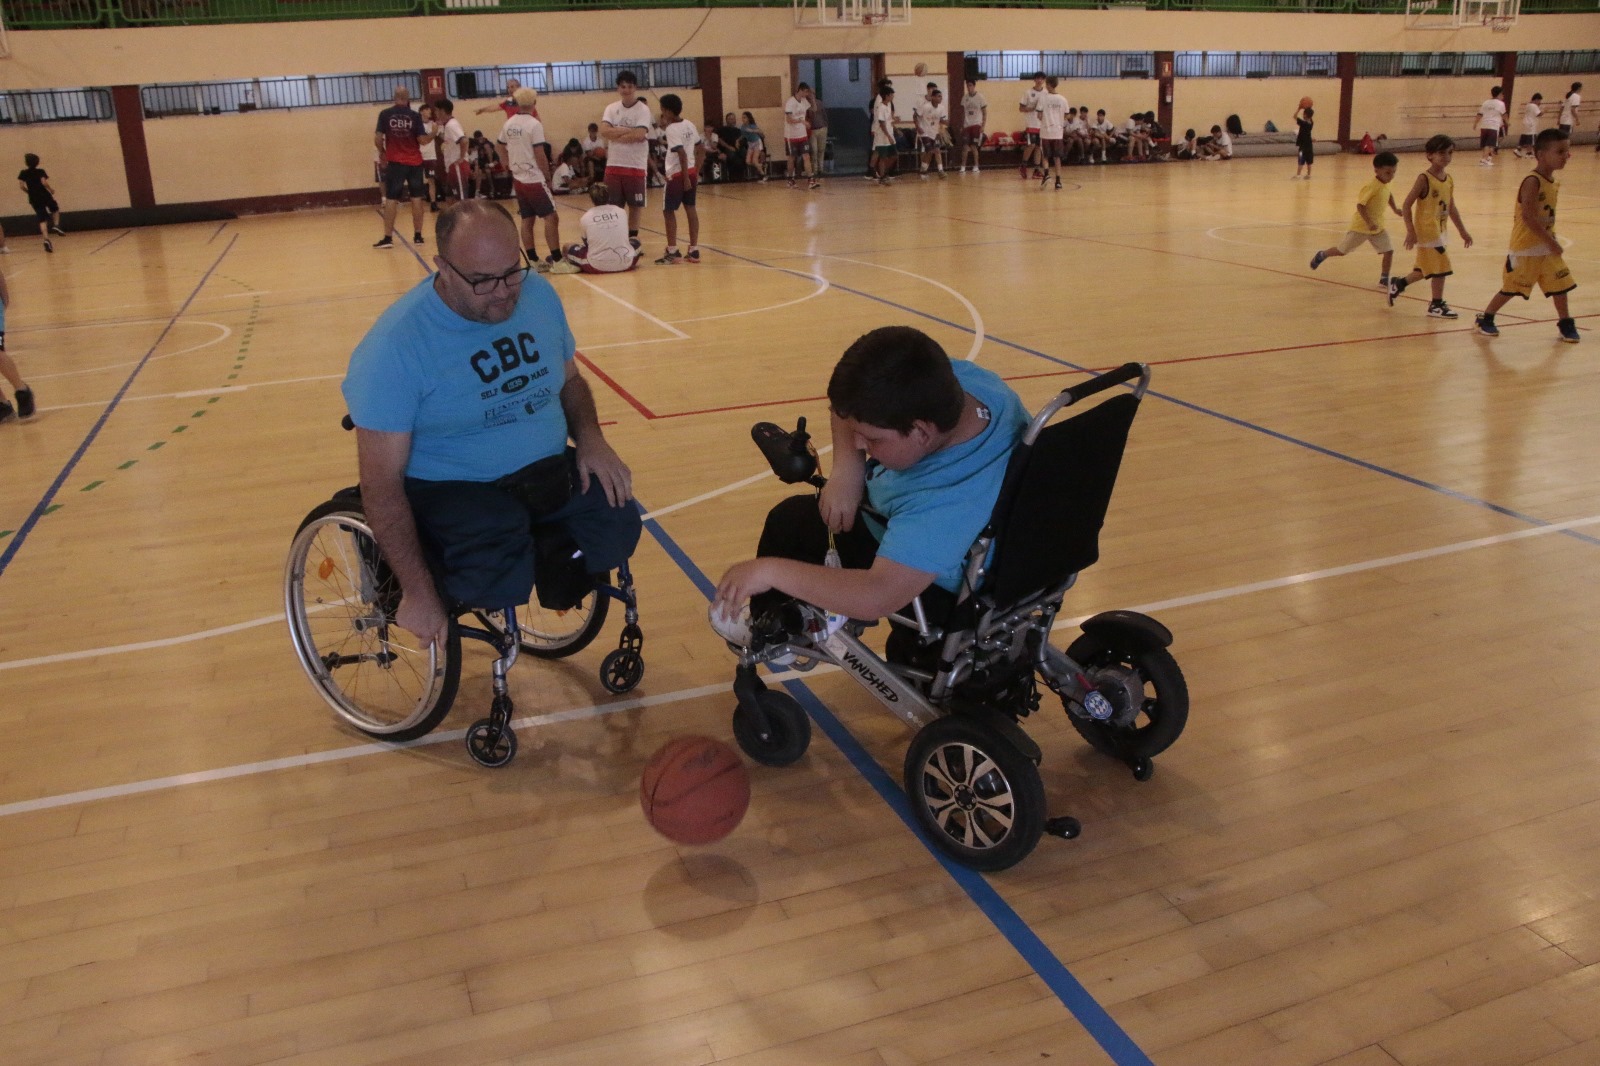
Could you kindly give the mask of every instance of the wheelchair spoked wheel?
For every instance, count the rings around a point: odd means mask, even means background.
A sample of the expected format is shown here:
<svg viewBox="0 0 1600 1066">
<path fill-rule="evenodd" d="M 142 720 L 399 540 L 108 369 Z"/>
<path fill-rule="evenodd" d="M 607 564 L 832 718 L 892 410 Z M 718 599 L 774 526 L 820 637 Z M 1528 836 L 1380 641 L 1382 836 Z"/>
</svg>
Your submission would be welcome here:
<svg viewBox="0 0 1600 1066">
<path fill-rule="evenodd" d="M 1138 651 L 1114 648 L 1098 637 L 1083 633 L 1068 647 L 1066 655 L 1083 668 L 1085 674 L 1097 688 L 1111 690 L 1114 705 L 1133 707 L 1132 721 L 1120 714 L 1107 721 L 1098 721 L 1067 712 L 1074 729 L 1096 750 L 1128 763 L 1142 779 L 1149 777 L 1151 759 L 1172 745 L 1185 728 L 1189 701 L 1185 679 L 1174 657 L 1164 649 Z"/>
<path fill-rule="evenodd" d="M 600 632 L 606 620 L 611 597 L 597 588 L 590 590 L 575 607 L 558 611 L 543 607 L 534 595 L 526 606 L 518 609 L 519 644 L 522 651 L 539 658 L 556 659 L 572 655 L 586 648 Z M 474 616 L 485 626 L 496 632 L 501 630 L 499 615 L 474 611 Z"/>
<path fill-rule="evenodd" d="M 313 510 L 303 521 L 291 545 L 284 582 L 286 616 L 297 657 L 319 694 L 344 721 L 370 736 L 393 741 L 411 740 L 429 733 L 448 714 L 457 690 L 461 662 L 460 631 L 452 619 L 443 646 L 424 647 L 393 620 L 400 600 L 399 582 L 379 555 L 376 540 L 357 500 L 333 499 Z"/>
<path fill-rule="evenodd" d="M 932 844 L 956 862 L 979 871 L 1000 871 L 1017 864 L 1035 848 L 1045 828 L 1046 798 L 1038 767 L 1001 733 L 977 718 L 955 715 L 934 720 L 916 734 L 907 753 L 904 770 L 905 786 L 915 817 Z"/>
<path fill-rule="evenodd" d="M 790 765 L 802 757 L 809 746 L 811 735 L 811 721 L 796 699 L 785 692 L 763 688 L 755 695 L 766 718 L 767 727 L 764 734 L 758 716 L 741 703 L 735 708 L 732 719 L 734 737 L 741 749 L 754 760 L 764 765 L 778 767 Z"/>
</svg>

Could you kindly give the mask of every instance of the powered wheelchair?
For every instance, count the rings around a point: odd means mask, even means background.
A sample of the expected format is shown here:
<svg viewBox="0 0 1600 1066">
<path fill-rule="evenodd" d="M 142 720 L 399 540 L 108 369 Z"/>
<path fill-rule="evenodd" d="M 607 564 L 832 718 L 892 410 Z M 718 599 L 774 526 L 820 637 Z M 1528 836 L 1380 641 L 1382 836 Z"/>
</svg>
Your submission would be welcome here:
<svg viewBox="0 0 1600 1066">
<path fill-rule="evenodd" d="M 399 581 L 382 556 L 364 510 L 358 485 L 340 490 L 305 516 L 292 540 L 284 576 L 285 611 L 296 655 L 316 690 L 340 718 L 365 734 L 391 742 L 414 740 L 432 731 L 450 712 L 459 685 L 463 637 L 482 641 L 494 649 L 490 713 L 466 729 L 465 746 L 473 761 L 490 768 L 510 763 L 517 749 L 507 675 L 522 651 L 541 659 L 565 658 L 587 647 L 601 631 L 613 599 L 623 604 L 625 622 L 618 647 L 602 659 L 600 681 L 610 693 L 630 692 L 643 678 L 642 636 L 632 575 L 625 561 L 614 579 L 597 580 L 586 571 L 581 553 L 559 525 L 533 523 L 529 532 L 537 545 L 536 591 L 526 606 L 490 612 L 451 602 L 446 639 L 426 647 L 394 621 L 402 598 Z"/>
<path fill-rule="evenodd" d="M 1133 419 L 1150 381 L 1148 366 L 1131 363 L 1062 391 L 1032 420 L 1013 453 L 989 522 L 969 551 L 962 588 L 952 603 L 924 592 L 904 613 L 892 615 L 885 658 L 860 639 L 868 625 L 795 601 L 750 620 L 750 644 L 738 648 L 733 733 L 742 750 L 758 762 L 781 767 L 800 759 L 810 742 L 810 721 L 795 698 L 761 682 L 758 665 L 806 670 L 824 662 L 838 666 L 916 731 L 904 761 L 904 783 L 916 820 L 937 849 L 964 866 L 988 872 L 1008 868 L 1030 854 L 1044 833 L 1075 838 L 1081 827 L 1072 817 L 1047 818 L 1040 749 L 1017 724 L 1041 706 L 1038 681 L 1058 696 L 1074 728 L 1094 748 L 1126 763 L 1140 782 L 1153 774 L 1153 758 L 1176 741 L 1187 721 L 1188 695 L 1183 674 L 1168 650 L 1173 636 L 1159 621 L 1133 611 L 1108 611 L 1087 619 L 1064 653 L 1048 641 L 1065 594 L 1098 555 L 1098 539 Z M 768 422 L 751 431 L 781 482 L 823 486 L 803 418 L 792 434 Z M 1054 415 L 1084 399 L 1136 380 L 1136 386 L 1052 426 Z"/>
</svg>

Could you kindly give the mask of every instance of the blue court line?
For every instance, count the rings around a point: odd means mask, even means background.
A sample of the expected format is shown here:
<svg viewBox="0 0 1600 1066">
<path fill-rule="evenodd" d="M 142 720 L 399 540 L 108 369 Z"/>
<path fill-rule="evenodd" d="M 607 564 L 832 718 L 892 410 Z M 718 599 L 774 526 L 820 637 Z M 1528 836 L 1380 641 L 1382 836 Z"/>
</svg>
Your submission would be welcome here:
<svg viewBox="0 0 1600 1066">
<path fill-rule="evenodd" d="M 33 510 L 20 526 L 0 556 L 0 578 L 6 570 L 36 525 L 50 507 L 53 500 L 89 448 L 96 439 L 134 382 L 177 321 L 185 312 L 238 239 L 235 234 L 180 307 L 170 318 L 158 337 L 137 364 Z"/>
<path fill-rule="evenodd" d="M 1186 409 L 1318 454 L 1520 521 L 1535 527 L 1543 527 L 1555 524 L 1550 521 L 1366 460 L 1152 389 L 1147 395 Z M 970 335 L 976 333 L 973 328 L 865 291 L 830 282 L 832 287 L 950 327 Z M 1078 372 L 1091 373 L 1091 368 L 985 333 L 984 340 Z M 811 278 L 809 275 L 722 250 L 705 246 L 721 255 L 802 278 Z M 1559 533 L 1588 544 L 1600 545 L 1600 537 L 1567 528 Z"/>
<path fill-rule="evenodd" d="M 1153 1066 L 1152 1061 L 999 893 L 982 875 L 956 863 L 930 845 L 918 826 L 905 792 L 802 680 L 784 681 L 784 687 L 799 701 L 816 724 L 981 911 L 1117 1066 Z M 643 522 L 657 543 L 708 600 L 715 596 L 715 585 L 654 518 Z"/>
</svg>

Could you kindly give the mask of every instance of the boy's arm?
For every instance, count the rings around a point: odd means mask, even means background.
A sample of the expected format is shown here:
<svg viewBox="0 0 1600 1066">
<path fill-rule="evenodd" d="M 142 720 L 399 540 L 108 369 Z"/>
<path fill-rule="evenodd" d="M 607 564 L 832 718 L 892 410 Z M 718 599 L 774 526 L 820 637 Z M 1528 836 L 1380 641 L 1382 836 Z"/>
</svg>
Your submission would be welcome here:
<svg viewBox="0 0 1600 1066">
<path fill-rule="evenodd" d="M 1530 173 L 1524 180 L 1519 189 L 1518 201 L 1522 219 L 1540 238 L 1542 242 L 1559 252 L 1560 246 L 1553 233 L 1547 226 L 1539 211 L 1538 198 L 1539 183 L 1536 177 Z"/>
<path fill-rule="evenodd" d="M 1368 213 L 1366 209 L 1366 205 L 1362 203 L 1358 203 L 1356 209 L 1357 213 L 1369 228 L 1375 231 L 1380 228 Z"/>
<path fill-rule="evenodd" d="M 1405 199 L 1401 213 L 1405 223 L 1406 231 L 1405 248 L 1410 249 L 1414 247 L 1417 237 L 1413 216 L 1413 208 L 1415 203 L 1426 191 L 1427 182 L 1425 174 L 1419 174 Z"/>
<path fill-rule="evenodd" d="M 819 498 L 819 509 L 823 519 L 830 529 L 836 532 L 845 532 L 851 530 L 864 493 L 865 473 L 865 457 L 856 446 L 853 433 L 837 415 L 831 415 L 832 463 L 829 479 Z"/>
<path fill-rule="evenodd" d="M 1404 217 L 1403 213 L 1396 204 L 1391 192 L 1388 197 L 1388 207 L 1398 216 Z"/>
<path fill-rule="evenodd" d="M 740 606 L 752 595 L 771 590 L 783 592 L 828 611 L 863 619 L 879 619 L 899 609 L 931 585 L 935 576 L 879 556 L 869 570 L 843 569 L 773 557 L 761 557 L 734 565 L 722 576 L 712 608 L 727 616 L 736 615 Z"/>
<path fill-rule="evenodd" d="M 1448 208 L 1448 215 L 1462 238 L 1464 247 L 1469 248 L 1473 245 L 1473 239 L 1465 228 L 1453 199 Z"/>
<path fill-rule="evenodd" d="M 10 307 L 9 294 L 6 281 L 3 275 L 0 275 L 0 307 Z"/>
</svg>

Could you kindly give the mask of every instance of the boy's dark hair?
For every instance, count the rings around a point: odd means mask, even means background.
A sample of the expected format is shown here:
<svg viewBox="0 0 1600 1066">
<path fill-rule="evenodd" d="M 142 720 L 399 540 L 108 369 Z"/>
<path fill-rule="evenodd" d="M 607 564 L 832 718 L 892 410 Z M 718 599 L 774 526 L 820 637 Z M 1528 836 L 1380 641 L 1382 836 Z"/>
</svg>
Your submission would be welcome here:
<svg viewBox="0 0 1600 1066">
<path fill-rule="evenodd" d="M 1185 140 L 1190 140 L 1196 138 L 1196 132 L 1193 128 L 1186 129 Z"/>
<path fill-rule="evenodd" d="M 805 82 L 799 82 L 796 87 L 796 91 L 807 90 L 811 87 Z"/>
<path fill-rule="evenodd" d="M 1058 86 L 1059 82 L 1057 78 L 1052 76 L 1046 78 L 1046 87 L 1053 90 Z"/>
<path fill-rule="evenodd" d="M 588 189 L 592 201 L 595 206 L 602 206 L 607 203 L 609 196 L 609 191 L 607 186 L 602 182 L 595 182 Z"/>
<path fill-rule="evenodd" d="M 1303 109 L 1302 113 L 1307 120 L 1314 119 L 1314 115 L 1315 113 L 1313 108 L 1308 107 Z"/>
<path fill-rule="evenodd" d="M 1450 136 L 1443 134 L 1437 134 L 1429 138 L 1424 147 L 1425 154 L 1432 154 L 1455 148 L 1455 142 Z"/>
<path fill-rule="evenodd" d="M 1398 167 L 1398 158 L 1394 153 L 1385 151 L 1377 154 L 1374 158 L 1373 165 L 1375 170 L 1387 167 Z"/>
<path fill-rule="evenodd" d="M 1532 101 L 1542 101 L 1543 98 L 1541 93 L 1534 93 L 1531 98 Z"/>
<path fill-rule="evenodd" d="M 40 158 L 37 154 L 27 153 L 24 158 L 26 166 L 30 168 L 37 168 L 40 162 Z"/>
<path fill-rule="evenodd" d="M 1540 132 L 1535 139 L 1534 149 L 1536 153 L 1553 143 L 1559 141 L 1570 141 L 1570 135 L 1558 128 L 1549 128 Z"/>
<path fill-rule="evenodd" d="M 636 75 L 630 70 L 623 70 L 616 75 L 615 84 L 620 87 L 624 84 L 630 84 L 637 87 L 638 83 Z"/>
<path fill-rule="evenodd" d="M 1491 98 L 1498 98 L 1502 93 L 1502 87 L 1498 85 L 1491 87 Z"/>
<path fill-rule="evenodd" d="M 436 111 L 440 111 L 449 116 L 453 116 L 453 102 L 447 98 L 442 97 L 435 100 L 432 105 Z"/>
<path fill-rule="evenodd" d="M 927 421 L 943 432 L 956 427 L 966 399 L 946 353 L 938 343 L 921 331 L 909 326 L 887 326 L 869 332 L 852 344 L 839 360 L 831 376 L 826 392 L 834 415 L 902 433 L 908 433 L 917 421 Z"/>
<path fill-rule="evenodd" d="M 1582 88 L 1582 82 L 1573 82 L 1570 92 L 1576 92 Z"/>
<path fill-rule="evenodd" d="M 668 93 L 662 95 L 659 101 L 660 108 L 675 115 L 681 116 L 682 112 L 682 100 L 675 94 Z"/>
<path fill-rule="evenodd" d="M 1217 125 L 1213 125 L 1210 132 L 1215 135 L 1221 133 L 1221 127 Z"/>
</svg>

